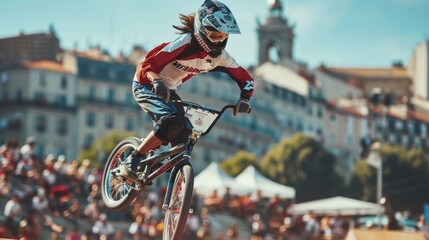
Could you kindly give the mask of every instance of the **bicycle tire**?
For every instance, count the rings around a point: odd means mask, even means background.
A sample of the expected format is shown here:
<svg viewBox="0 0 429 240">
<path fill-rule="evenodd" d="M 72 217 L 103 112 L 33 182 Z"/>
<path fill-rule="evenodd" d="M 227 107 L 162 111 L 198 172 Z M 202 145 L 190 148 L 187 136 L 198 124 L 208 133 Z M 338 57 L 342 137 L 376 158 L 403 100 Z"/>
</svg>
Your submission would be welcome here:
<svg viewBox="0 0 429 240">
<path fill-rule="evenodd" d="M 193 192 L 194 176 L 193 168 L 189 165 L 184 165 L 179 168 L 175 177 L 170 203 L 166 211 L 164 220 L 163 239 L 166 240 L 181 240 L 185 228 L 186 222 L 189 212 Z"/>
<path fill-rule="evenodd" d="M 119 166 L 120 162 L 119 160 L 123 161 L 138 147 L 141 142 L 141 140 L 135 137 L 128 137 L 116 145 L 114 149 L 111 153 L 105 165 L 102 177 L 101 189 L 101 193 L 104 204 L 108 209 L 113 210 L 119 211 L 124 209 L 135 199 L 139 192 L 135 190 L 126 184 L 114 178 L 110 172 L 110 170 Z M 113 186 L 112 184 L 118 184 Z M 115 193 L 115 196 L 111 195 Z"/>
</svg>

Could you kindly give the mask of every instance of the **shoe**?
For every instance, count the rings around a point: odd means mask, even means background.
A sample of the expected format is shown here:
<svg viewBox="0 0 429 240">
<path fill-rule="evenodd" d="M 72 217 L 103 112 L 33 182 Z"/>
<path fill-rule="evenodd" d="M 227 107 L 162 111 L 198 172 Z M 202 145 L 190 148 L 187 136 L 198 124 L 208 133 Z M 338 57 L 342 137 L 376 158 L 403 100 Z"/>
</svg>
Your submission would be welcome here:
<svg viewBox="0 0 429 240">
<path fill-rule="evenodd" d="M 143 155 L 136 153 L 133 152 L 125 161 L 124 163 L 120 165 L 120 172 L 123 177 L 128 179 L 129 180 L 133 181 L 137 181 L 138 177 L 137 173 L 140 161 L 142 159 Z"/>
</svg>

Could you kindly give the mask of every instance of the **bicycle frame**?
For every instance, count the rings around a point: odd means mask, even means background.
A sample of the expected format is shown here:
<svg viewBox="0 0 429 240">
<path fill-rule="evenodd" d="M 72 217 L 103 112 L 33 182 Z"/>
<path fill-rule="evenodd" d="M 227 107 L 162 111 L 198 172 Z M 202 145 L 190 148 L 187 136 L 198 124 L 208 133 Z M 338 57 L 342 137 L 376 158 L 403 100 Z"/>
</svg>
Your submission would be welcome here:
<svg viewBox="0 0 429 240">
<path fill-rule="evenodd" d="M 142 175 L 143 179 L 141 179 L 144 183 L 152 181 L 165 172 L 173 168 L 172 172 L 170 174 L 167 186 L 167 191 L 164 199 L 163 208 L 168 207 L 170 199 L 174 180 L 179 168 L 184 165 L 190 165 L 189 161 L 191 158 L 191 154 L 194 146 L 199 138 L 209 133 L 214 126 L 226 110 L 230 108 L 235 108 L 235 105 L 225 105 L 220 111 L 202 107 L 201 105 L 191 102 L 185 102 L 179 101 L 181 105 L 185 108 L 185 117 L 195 122 L 191 122 L 193 126 L 192 132 L 189 136 L 187 143 L 180 144 L 141 161 L 142 166 L 146 166 Z M 167 158 L 172 157 L 170 160 L 162 165 L 162 166 L 151 173 L 150 170 L 150 166 Z M 204 125 L 203 119 L 197 117 L 196 120 L 194 115 L 204 116 L 210 116 L 208 119 L 209 123 Z M 194 127 L 198 124 L 201 127 Z"/>
</svg>

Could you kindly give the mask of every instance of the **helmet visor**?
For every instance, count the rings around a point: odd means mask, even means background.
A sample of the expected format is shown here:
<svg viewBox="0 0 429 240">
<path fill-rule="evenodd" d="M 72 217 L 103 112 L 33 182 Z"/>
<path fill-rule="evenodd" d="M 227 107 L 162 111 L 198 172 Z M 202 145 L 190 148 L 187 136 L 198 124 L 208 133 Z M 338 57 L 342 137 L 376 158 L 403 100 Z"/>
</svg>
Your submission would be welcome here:
<svg viewBox="0 0 429 240">
<path fill-rule="evenodd" d="M 206 27 L 202 26 L 201 29 L 206 37 L 213 43 L 219 43 L 224 41 L 224 40 L 228 38 L 229 35 L 230 34 L 217 31 L 212 31 L 208 29 L 210 29 L 213 27 Z"/>
</svg>

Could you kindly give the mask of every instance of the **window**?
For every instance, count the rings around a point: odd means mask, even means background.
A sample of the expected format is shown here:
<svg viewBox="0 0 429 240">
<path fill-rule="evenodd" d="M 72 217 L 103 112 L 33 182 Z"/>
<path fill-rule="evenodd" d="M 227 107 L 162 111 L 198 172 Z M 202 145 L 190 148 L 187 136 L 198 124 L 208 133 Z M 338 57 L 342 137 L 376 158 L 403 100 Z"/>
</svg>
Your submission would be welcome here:
<svg viewBox="0 0 429 240">
<path fill-rule="evenodd" d="M 64 107 L 67 105 L 67 100 L 65 95 L 57 95 L 56 98 L 55 102 L 57 106 Z"/>
<path fill-rule="evenodd" d="M 91 134 L 86 134 L 84 142 L 84 148 L 88 149 L 88 147 L 89 149 L 94 140 L 94 136 Z"/>
<path fill-rule="evenodd" d="M 414 131 L 415 127 L 414 129 L 414 123 L 411 121 L 410 120 L 407 124 L 407 129 L 410 134 L 414 134 Z"/>
<path fill-rule="evenodd" d="M 22 89 L 17 89 L 16 94 L 16 100 L 19 102 L 23 100 L 23 94 Z"/>
<path fill-rule="evenodd" d="M 86 125 L 90 127 L 91 127 L 95 126 L 96 118 L 96 116 L 94 112 L 88 112 L 86 115 Z"/>
<path fill-rule="evenodd" d="M 9 94 L 7 90 L 3 90 L 5 91 L 0 92 L 0 102 L 7 102 L 9 99 Z"/>
<path fill-rule="evenodd" d="M 322 118 L 323 116 L 323 112 L 321 107 L 319 105 L 317 108 L 317 114 L 318 118 Z"/>
<path fill-rule="evenodd" d="M 35 92 L 35 102 L 38 104 L 42 104 L 46 103 L 46 97 L 45 93 L 41 92 Z"/>
<path fill-rule="evenodd" d="M 107 91 L 107 101 L 110 103 L 114 103 L 115 101 L 115 94 L 116 96 L 115 92 L 116 93 L 115 89 L 111 88 L 110 87 Z"/>
<path fill-rule="evenodd" d="M 19 112 L 15 112 L 17 113 L 14 113 L 8 124 L 8 128 L 12 130 L 19 130 L 22 126 L 23 114 Z"/>
<path fill-rule="evenodd" d="M 125 125 L 126 123 L 125 127 L 126 131 L 133 131 L 134 127 L 134 119 L 130 117 L 129 116 L 126 120 Z"/>
<path fill-rule="evenodd" d="M 67 89 L 67 77 L 66 76 L 62 76 L 61 79 L 61 88 L 63 89 Z"/>
<path fill-rule="evenodd" d="M 46 117 L 43 115 L 38 115 L 35 120 L 35 130 L 40 133 L 42 133 L 46 131 L 47 121 Z"/>
<path fill-rule="evenodd" d="M 7 72 L 2 72 L 0 76 L 0 83 L 1 85 L 5 85 L 8 84 L 9 80 L 9 76 Z"/>
<path fill-rule="evenodd" d="M 109 72 L 106 66 L 98 66 L 96 69 L 97 78 L 98 77 L 102 79 L 108 79 L 109 76 Z"/>
<path fill-rule="evenodd" d="M 41 72 L 39 76 L 39 86 L 42 87 L 46 87 L 46 74 L 43 72 Z"/>
<path fill-rule="evenodd" d="M 90 85 L 88 88 L 88 93 L 87 93 L 88 95 L 87 96 L 89 100 L 95 100 L 96 98 L 96 89 L 94 85 Z"/>
<path fill-rule="evenodd" d="M 106 114 L 105 117 L 105 127 L 109 129 L 112 129 L 114 125 L 114 116 L 111 114 Z"/>
<path fill-rule="evenodd" d="M 135 105 L 135 101 L 133 96 L 132 93 L 128 92 L 127 91 L 125 98 L 125 106 L 132 107 L 136 106 Z"/>
<path fill-rule="evenodd" d="M 60 135 L 66 135 L 67 133 L 67 129 L 68 123 L 66 118 L 60 118 L 59 120 L 58 118 L 57 127 L 57 133 Z"/>
</svg>

